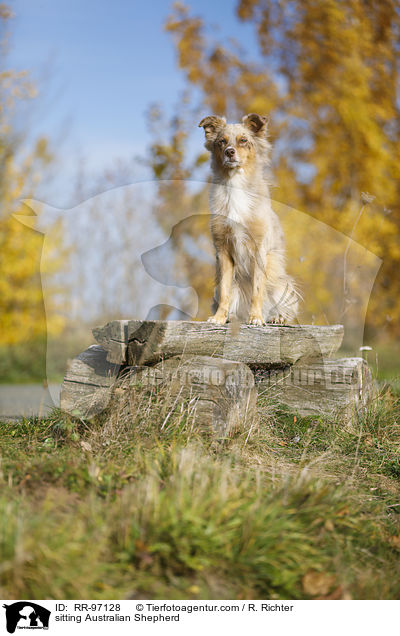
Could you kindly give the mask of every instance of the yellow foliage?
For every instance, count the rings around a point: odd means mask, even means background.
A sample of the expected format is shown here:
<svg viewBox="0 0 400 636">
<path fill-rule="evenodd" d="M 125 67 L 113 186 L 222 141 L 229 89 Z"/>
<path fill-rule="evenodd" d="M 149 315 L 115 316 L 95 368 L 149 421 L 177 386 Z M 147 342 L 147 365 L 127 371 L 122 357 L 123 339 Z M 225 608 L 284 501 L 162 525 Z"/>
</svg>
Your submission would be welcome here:
<svg viewBox="0 0 400 636">
<path fill-rule="evenodd" d="M 49 301 L 47 308 L 46 324 L 44 314 L 40 267 L 43 239 L 42 234 L 26 228 L 13 217 L 14 213 L 26 213 L 26 210 L 21 210 L 19 200 L 33 195 L 33 190 L 52 158 L 45 138 L 38 139 L 32 150 L 24 155 L 24 148 L 17 143 L 13 128 L 13 117 L 17 100 L 30 98 L 35 95 L 35 90 L 26 78 L 26 73 L 15 73 L 11 71 L 2 71 L 0 75 L 0 345 L 7 345 L 30 340 L 41 334 L 48 332 L 59 332 L 63 326 L 63 322 L 55 306 Z M 45 260 L 50 271 L 56 271 L 60 264 L 60 255 Z M 6 5 L 0 5 L 0 20 L 7 20 L 11 14 Z"/>
</svg>

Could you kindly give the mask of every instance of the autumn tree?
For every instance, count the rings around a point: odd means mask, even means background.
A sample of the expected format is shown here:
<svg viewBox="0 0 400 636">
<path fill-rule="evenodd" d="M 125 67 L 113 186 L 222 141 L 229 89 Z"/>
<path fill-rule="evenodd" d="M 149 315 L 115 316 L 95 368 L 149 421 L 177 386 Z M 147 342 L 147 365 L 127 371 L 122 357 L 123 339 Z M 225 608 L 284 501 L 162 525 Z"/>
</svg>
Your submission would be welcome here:
<svg viewBox="0 0 400 636">
<path fill-rule="evenodd" d="M 387 325 L 397 331 L 400 312 L 400 279 L 397 275 L 400 263 L 399 227 L 400 223 L 399 188 L 400 125 L 398 99 L 399 80 L 400 6 L 398 0 L 350 0 L 345 3 L 335 0 L 239 0 L 236 11 L 238 19 L 253 25 L 258 48 L 258 58 L 251 62 L 239 44 L 216 40 L 203 19 L 192 15 L 184 5 L 176 4 L 165 26 L 175 42 L 178 62 L 193 92 L 198 114 L 225 114 L 231 120 L 236 120 L 248 111 L 269 115 L 271 136 L 274 144 L 273 169 L 276 186 L 272 197 L 320 220 L 358 242 L 383 260 L 369 308 L 369 323 L 375 326 Z M 315 246 L 313 259 L 304 275 L 310 282 L 315 275 L 319 249 L 331 249 L 326 246 Z M 326 296 L 330 281 L 321 279 L 316 295 Z M 188 161 L 181 147 L 179 161 Z M 165 143 L 164 154 L 168 155 L 172 145 Z M 195 163 L 190 174 L 194 178 L 198 169 Z M 329 276 L 335 276 L 334 267 Z"/>
<path fill-rule="evenodd" d="M 29 214 L 29 210 L 20 202 L 22 198 L 33 196 L 36 187 L 53 158 L 46 139 L 41 137 L 32 143 L 27 143 L 28 131 L 23 130 L 16 120 L 16 113 L 21 102 L 35 98 L 36 92 L 26 72 L 17 72 L 7 68 L 7 28 L 12 16 L 10 9 L 2 3 L 0 7 L 1 47 L 0 96 L 0 294 L 0 345 L 12 345 L 22 342 L 32 340 L 50 330 L 58 333 L 64 322 L 50 304 L 46 324 L 44 316 L 42 292 L 40 276 L 40 257 L 42 246 L 42 234 L 28 229 L 14 218 L 14 213 Z M 55 272 L 60 264 L 60 253 L 49 259 L 47 266 Z"/>
</svg>

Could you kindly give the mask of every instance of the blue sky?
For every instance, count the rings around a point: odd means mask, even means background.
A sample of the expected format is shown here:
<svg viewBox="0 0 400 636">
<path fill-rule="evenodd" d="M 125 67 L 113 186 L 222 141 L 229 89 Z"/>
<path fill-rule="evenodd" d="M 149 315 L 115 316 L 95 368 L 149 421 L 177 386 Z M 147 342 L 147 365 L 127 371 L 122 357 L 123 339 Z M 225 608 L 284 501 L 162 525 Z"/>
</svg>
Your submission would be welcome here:
<svg viewBox="0 0 400 636">
<path fill-rule="evenodd" d="M 164 32 L 163 25 L 172 5 L 168 0 L 153 0 L 149 2 L 130 0 L 15 0 L 10 3 L 14 13 L 9 61 L 15 69 L 28 69 L 42 92 L 33 109 L 30 124 L 33 134 L 42 133 L 61 141 L 61 155 L 57 178 L 57 192 L 62 200 L 52 200 L 51 204 L 64 206 L 69 196 L 70 186 L 79 158 L 83 159 L 89 172 L 94 173 L 112 165 L 119 158 L 128 159 L 145 153 L 151 137 L 146 128 L 145 113 L 150 103 L 160 102 L 170 114 L 184 89 L 184 78 L 177 66 L 173 43 L 169 35 Z M 255 41 L 251 26 L 241 24 L 235 17 L 236 0 L 193 0 L 187 3 L 193 13 L 204 17 L 217 38 L 233 36 L 248 50 L 255 52 Z M 199 144 L 203 142 L 201 131 L 196 131 Z M 138 168 L 138 175 L 143 176 L 143 168 Z"/>
</svg>

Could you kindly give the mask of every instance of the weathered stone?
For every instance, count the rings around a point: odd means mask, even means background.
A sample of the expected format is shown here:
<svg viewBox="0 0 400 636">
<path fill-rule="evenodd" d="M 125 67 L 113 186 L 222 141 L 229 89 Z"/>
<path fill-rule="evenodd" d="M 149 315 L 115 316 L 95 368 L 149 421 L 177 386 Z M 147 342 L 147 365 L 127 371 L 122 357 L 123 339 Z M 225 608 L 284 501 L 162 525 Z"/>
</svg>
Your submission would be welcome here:
<svg viewBox="0 0 400 636">
<path fill-rule="evenodd" d="M 268 325 L 260 327 L 234 323 L 220 326 L 207 322 L 183 321 L 145 321 L 125 320 L 111 322 L 103 327 L 93 329 L 94 338 L 107 350 L 107 358 L 110 362 L 134 365 L 151 364 L 176 355 L 202 355 L 222 358 L 252 364 L 293 364 L 300 359 L 330 356 L 338 350 L 343 338 L 343 325 L 321 326 L 308 325 L 296 326 Z"/>
<path fill-rule="evenodd" d="M 61 388 L 60 403 L 61 409 L 71 414 L 83 417 L 89 417 L 100 412 L 108 405 L 112 389 L 120 370 L 120 365 L 111 364 L 107 360 L 107 353 L 100 345 L 92 345 L 70 362 Z"/>
<path fill-rule="evenodd" d="M 269 325 L 262 327 L 233 324 L 220 326 L 205 322 L 181 321 L 141 321 L 126 320 L 111 322 L 92 331 L 102 346 L 94 345 L 74 359 L 68 369 L 62 386 L 61 407 L 66 411 L 80 414 L 87 417 L 100 412 L 108 405 L 114 384 L 123 369 L 129 370 L 131 380 L 145 387 L 160 384 L 168 386 L 170 395 L 183 400 L 189 399 L 191 405 L 195 404 L 197 420 L 207 428 L 213 428 L 220 435 L 225 435 L 249 418 L 255 398 L 253 371 L 258 392 L 287 407 L 300 416 L 318 414 L 347 414 L 365 406 L 373 396 L 374 388 L 369 367 L 361 358 L 328 359 L 340 346 L 343 335 L 343 326 L 281 326 Z"/>
<path fill-rule="evenodd" d="M 269 369 L 253 368 L 255 380 L 259 395 L 271 398 L 284 405 L 294 412 L 302 416 L 313 414 L 330 414 L 349 415 L 352 411 L 365 407 L 375 393 L 370 369 L 365 361 L 361 358 L 343 358 L 312 361 L 306 363 L 301 361 L 294 365 L 279 369 Z"/>
<path fill-rule="evenodd" d="M 154 367 L 144 367 L 133 369 L 129 380 L 133 386 L 139 386 L 143 390 L 161 386 L 168 389 L 163 394 L 164 399 L 168 399 L 171 403 L 186 401 L 190 407 L 196 425 L 201 430 L 212 430 L 219 437 L 225 437 L 238 429 L 244 429 L 254 413 L 257 396 L 252 372 L 246 365 L 240 362 L 202 356 L 177 356 L 163 361 Z"/>
</svg>

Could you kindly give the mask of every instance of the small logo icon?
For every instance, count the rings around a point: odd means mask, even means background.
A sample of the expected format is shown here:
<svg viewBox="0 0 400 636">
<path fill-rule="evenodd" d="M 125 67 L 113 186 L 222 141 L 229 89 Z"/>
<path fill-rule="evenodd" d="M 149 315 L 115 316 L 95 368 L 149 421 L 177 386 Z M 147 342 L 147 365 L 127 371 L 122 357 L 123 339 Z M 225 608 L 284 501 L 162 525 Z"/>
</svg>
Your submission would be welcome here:
<svg viewBox="0 0 400 636">
<path fill-rule="evenodd" d="M 39 605 L 29 601 L 20 601 L 8 605 L 6 604 L 3 605 L 6 611 L 6 626 L 8 633 L 13 634 L 16 629 L 48 629 L 49 621 L 51 612 L 47 609 Z"/>
</svg>

